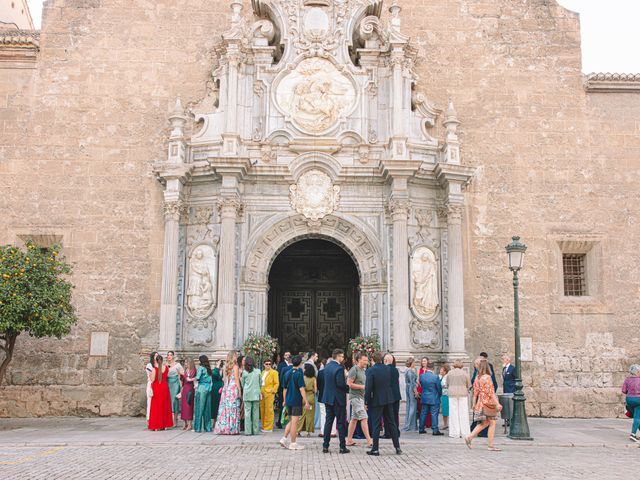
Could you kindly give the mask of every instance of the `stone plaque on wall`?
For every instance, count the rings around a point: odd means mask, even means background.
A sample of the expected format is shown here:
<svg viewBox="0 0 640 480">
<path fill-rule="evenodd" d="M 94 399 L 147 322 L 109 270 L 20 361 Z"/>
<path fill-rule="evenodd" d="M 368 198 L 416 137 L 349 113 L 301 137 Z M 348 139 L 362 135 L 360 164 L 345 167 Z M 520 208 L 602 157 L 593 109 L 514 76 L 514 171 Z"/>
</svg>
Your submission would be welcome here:
<svg viewBox="0 0 640 480">
<path fill-rule="evenodd" d="M 91 332 L 90 349 L 89 356 L 108 356 L 108 348 L 109 332 Z"/>
<path fill-rule="evenodd" d="M 533 361 L 532 344 L 532 337 L 521 337 L 521 361 Z"/>
</svg>

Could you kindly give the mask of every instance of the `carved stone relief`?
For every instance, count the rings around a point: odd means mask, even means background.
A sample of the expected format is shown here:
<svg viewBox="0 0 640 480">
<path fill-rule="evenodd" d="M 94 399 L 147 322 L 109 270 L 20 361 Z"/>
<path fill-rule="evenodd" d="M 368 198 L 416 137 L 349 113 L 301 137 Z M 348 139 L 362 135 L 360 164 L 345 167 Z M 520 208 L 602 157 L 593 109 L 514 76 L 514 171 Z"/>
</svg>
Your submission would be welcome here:
<svg viewBox="0 0 640 480">
<path fill-rule="evenodd" d="M 437 311 L 440 304 L 438 288 L 438 265 L 434 254 L 432 250 L 426 247 L 418 247 L 414 252 L 411 259 L 412 300 L 412 307 L 414 311 L 419 317 L 424 319 L 432 317 Z"/>
<path fill-rule="evenodd" d="M 196 318 L 204 318 L 210 314 L 216 304 L 217 280 L 217 259 L 216 254 L 212 246 L 204 244 L 200 244 L 192 252 L 189 258 L 188 278 L 187 287 L 187 306 L 189 314 Z"/>
<path fill-rule="evenodd" d="M 334 127 L 340 119 L 353 110 L 357 99 L 357 94 L 354 86 L 350 79 L 331 62 L 321 58 L 307 58 L 299 63 L 296 67 L 281 80 L 276 91 L 276 102 L 285 115 L 303 132 L 311 134 L 320 134 Z"/>
<path fill-rule="evenodd" d="M 431 249 L 425 246 L 417 247 L 411 256 L 410 268 L 411 280 L 411 309 L 414 316 L 410 324 L 412 344 L 417 347 L 436 349 L 440 347 L 442 334 L 440 310 L 439 281 L 439 273 L 438 262 L 434 253 Z"/>
<path fill-rule="evenodd" d="M 333 185 L 330 177 L 325 173 L 317 169 L 313 169 L 305 173 L 301 176 L 296 184 L 290 186 L 290 196 L 291 206 L 299 213 L 311 220 L 319 220 L 336 210 L 338 206 L 340 195 L 340 187 Z"/>
</svg>

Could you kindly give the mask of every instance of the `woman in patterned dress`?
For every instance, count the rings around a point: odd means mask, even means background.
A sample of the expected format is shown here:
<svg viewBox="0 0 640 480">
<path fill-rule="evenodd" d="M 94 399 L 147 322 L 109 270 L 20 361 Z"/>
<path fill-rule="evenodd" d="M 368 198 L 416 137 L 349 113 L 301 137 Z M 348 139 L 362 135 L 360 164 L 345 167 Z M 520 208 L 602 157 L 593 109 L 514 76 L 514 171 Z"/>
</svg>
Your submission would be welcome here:
<svg viewBox="0 0 640 480">
<path fill-rule="evenodd" d="M 488 426 L 488 451 L 501 451 L 494 446 L 494 437 L 496 426 L 496 421 L 497 415 L 502 409 L 495 392 L 491 375 L 491 371 L 487 359 L 483 358 L 479 361 L 478 373 L 473 385 L 474 395 L 474 416 L 480 415 L 484 420 L 476 426 L 469 436 L 465 437 L 465 442 L 468 448 L 471 449 L 471 441 L 483 430 Z"/>
<path fill-rule="evenodd" d="M 237 353 L 232 351 L 227 355 L 226 364 L 224 368 L 223 384 L 218 415 L 214 431 L 215 434 L 226 435 L 236 435 L 240 433 L 240 401 L 241 397 L 239 373 L 239 369 L 237 363 Z"/>
</svg>

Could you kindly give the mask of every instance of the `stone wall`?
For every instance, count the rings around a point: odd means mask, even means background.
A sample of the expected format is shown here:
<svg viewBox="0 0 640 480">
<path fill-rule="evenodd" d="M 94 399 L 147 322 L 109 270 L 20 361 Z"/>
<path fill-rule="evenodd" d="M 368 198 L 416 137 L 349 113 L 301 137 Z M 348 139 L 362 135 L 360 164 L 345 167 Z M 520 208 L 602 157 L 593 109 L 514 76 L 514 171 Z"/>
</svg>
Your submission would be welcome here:
<svg viewBox="0 0 640 480">
<path fill-rule="evenodd" d="M 638 335 L 639 258 L 632 240 L 638 237 L 638 159 L 640 155 L 640 94 L 585 93 L 581 71 L 578 16 L 547 0 L 402 0 L 403 29 L 421 47 L 420 86 L 442 108 L 452 96 L 460 118 L 463 163 L 477 167 L 477 177 L 466 191 L 465 232 L 465 295 L 467 351 L 472 355 L 487 350 L 497 367 L 501 352 L 513 350 L 512 289 L 504 247 L 515 233 L 529 246 L 521 279 L 522 334 L 532 339 L 532 361 L 523 363 L 530 413 L 548 416 L 606 416 L 622 414 L 620 388 L 628 363 L 640 362 Z M 0 416 L 59 414 L 132 415 L 144 411 L 143 370 L 146 353 L 157 345 L 163 231 L 160 188 L 151 174 L 151 163 L 165 156 L 166 114 L 178 94 L 188 104 L 203 98 L 212 61 L 211 46 L 228 21 L 228 2 L 177 1 L 49 0 L 46 4 L 37 71 L 0 71 L 0 150 L 0 184 L 11 194 L 1 196 L 0 243 L 14 242 L 19 234 L 46 233 L 64 235 L 65 253 L 75 265 L 76 301 L 80 322 L 69 337 L 59 341 L 19 337 L 7 387 L 0 393 Z M 566 302 L 558 292 L 560 244 L 584 241 L 595 248 L 598 297 L 592 303 Z M 90 333 L 109 331 L 109 357 L 97 359 L 89 356 Z"/>
</svg>

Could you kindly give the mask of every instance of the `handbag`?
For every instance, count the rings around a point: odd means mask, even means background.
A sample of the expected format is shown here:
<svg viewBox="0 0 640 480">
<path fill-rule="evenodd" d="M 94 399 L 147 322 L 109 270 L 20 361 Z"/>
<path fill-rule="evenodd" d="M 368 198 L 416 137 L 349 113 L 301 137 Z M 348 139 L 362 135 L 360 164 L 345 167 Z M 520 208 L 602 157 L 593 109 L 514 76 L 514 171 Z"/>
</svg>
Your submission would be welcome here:
<svg viewBox="0 0 640 480">
<path fill-rule="evenodd" d="M 491 404 L 489 405 L 485 404 L 482 409 L 482 413 L 485 418 L 488 417 L 497 417 L 498 414 L 497 405 Z"/>
</svg>

